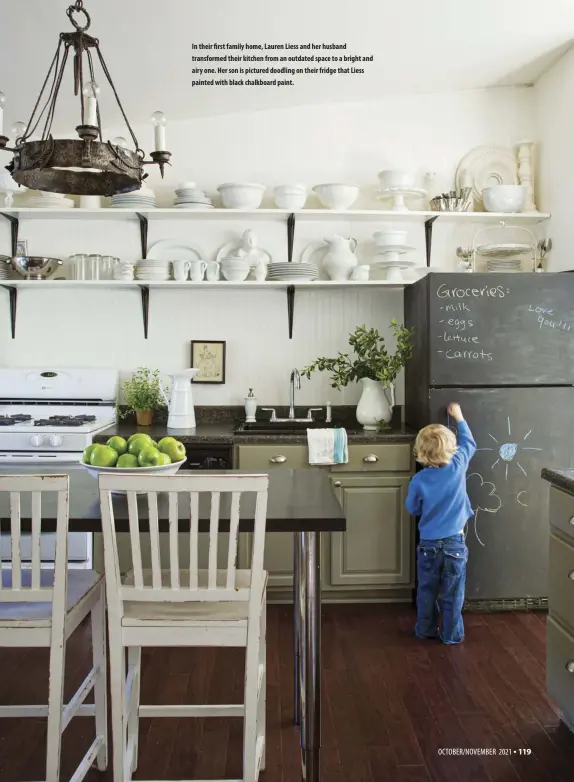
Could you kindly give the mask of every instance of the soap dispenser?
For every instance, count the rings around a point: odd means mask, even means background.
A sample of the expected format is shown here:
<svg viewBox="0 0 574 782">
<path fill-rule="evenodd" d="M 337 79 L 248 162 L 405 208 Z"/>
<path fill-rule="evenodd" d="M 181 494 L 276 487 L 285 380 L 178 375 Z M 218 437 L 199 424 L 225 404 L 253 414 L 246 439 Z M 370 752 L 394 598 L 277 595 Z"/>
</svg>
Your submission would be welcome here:
<svg viewBox="0 0 574 782">
<path fill-rule="evenodd" d="M 253 395 L 253 389 L 250 388 L 249 391 L 248 396 L 244 399 L 245 403 L 246 423 L 256 423 L 257 398 Z"/>
</svg>

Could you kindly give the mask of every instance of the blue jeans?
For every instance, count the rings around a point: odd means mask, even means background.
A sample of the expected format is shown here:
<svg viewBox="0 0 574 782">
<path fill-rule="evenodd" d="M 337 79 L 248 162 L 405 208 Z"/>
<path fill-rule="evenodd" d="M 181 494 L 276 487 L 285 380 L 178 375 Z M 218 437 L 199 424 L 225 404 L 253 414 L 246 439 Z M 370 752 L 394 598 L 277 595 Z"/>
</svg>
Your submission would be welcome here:
<svg viewBox="0 0 574 782">
<path fill-rule="evenodd" d="M 446 644 L 458 644 L 464 640 L 464 627 L 462 614 L 465 592 L 466 564 L 468 559 L 468 551 L 463 533 L 440 540 L 420 540 L 417 550 L 417 572 L 418 578 L 417 601 L 417 620 L 414 633 L 421 638 L 439 638 Z M 441 601 L 442 624 L 439 629 L 439 593 Z"/>
</svg>

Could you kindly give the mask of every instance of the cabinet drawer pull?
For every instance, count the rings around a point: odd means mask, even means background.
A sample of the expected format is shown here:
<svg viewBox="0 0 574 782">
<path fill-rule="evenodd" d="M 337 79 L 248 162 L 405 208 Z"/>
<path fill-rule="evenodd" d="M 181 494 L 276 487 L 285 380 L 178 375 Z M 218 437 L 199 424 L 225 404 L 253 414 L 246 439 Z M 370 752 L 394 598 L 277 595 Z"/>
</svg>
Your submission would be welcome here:
<svg viewBox="0 0 574 782">
<path fill-rule="evenodd" d="M 340 487 L 342 486 L 342 482 L 340 481 L 335 481 L 334 484 L 335 487 Z"/>
<path fill-rule="evenodd" d="M 280 455 L 273 457 L 270 459 L 270 463 L 276 464 L 280 464 L 284 463 L 288 460 L 285 456 Z"/>
<path fill-rule="evenodd" d="M 574 526 L 574 516 L 570 517 L 569 521 L 570 525 Z"/>
<path fill-rule="evenodd" d="M 569 673 L 574 673 L 574 660 L 570 660 L 566 665 L 566 668 Z"/>
<path fill-rule="evenodd" d="M 376 455 L 370 454 L 372 455 L 368 455 L 363 458 L 363 462 L 368 463 L 375 463 L 378 461 L 378 457 Z"/>
<path fill-rule="evenodd" d="M 574 570 L 571 570 L 568 575 L 569 579 L 573 581 L 574 581 Z"/>
</svg>

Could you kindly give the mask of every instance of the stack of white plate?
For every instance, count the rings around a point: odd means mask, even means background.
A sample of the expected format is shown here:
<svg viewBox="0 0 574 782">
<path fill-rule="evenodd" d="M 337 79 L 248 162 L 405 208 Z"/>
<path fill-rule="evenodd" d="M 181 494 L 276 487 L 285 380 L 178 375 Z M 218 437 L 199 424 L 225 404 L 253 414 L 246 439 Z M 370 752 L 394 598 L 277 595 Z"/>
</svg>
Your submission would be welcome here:
<svg viewBox="0 0 574 782">
<path fill-rule="evenodd" d="M 34 208 L 45 209 L 67 209 L 75 207 L 73 199 L 69 198 L 62 194 L 43 192 L 37 192 L 29 197 L 27 201 L 27 206 Z"/>
<path fill-rule="evenodd" d="M 127 262 L 123 262 L 118 264 L 114 267 L 113 276 L 113 280 L 126 281 L 132 281 L 134 278 L 134 264 Z"/>
<path fill-rule="evenodd" d="M 195 210 L 212 209 L 213 205 L 211 199 L 206 195 L 204 191 L 196 187 L 196 184 L 192 182 L 183 182 L 179 186 L 175 191 L 176 196 L 174 200 L 174 208 Z"/>
<path fill-rule="evenodd" d="M 146 210 L 156 208 L 155 192 L 151 189 L 144 186 L 138 190 L 127 193 L 112 195 L 111 204 L 112 208 L 119 208 L 139 210 Z"/>
<path fill-rule="evenodd" d="M 319 271 L 316 265 L 310 263 L 298 262 L 273 262 L 268 267 L 267 279 L 271 281 L 311 281 L 317 279 Z"/>
<path fill-rule="evenodd" d="M 156 260 L 148 259 L 138 261 L 135 270 L 135 278 L 138 280 L 155 281 L 157 282 L 171 280 L 170 267 L 170 262 L 166 260 Z"/>
<path fill-rule="evenodd" d="M 512 273 L 521 272 L 521 262 L 520 258 L 489 258 L 487 261 L 487 272 L 497 272 Z"/>
</svg>

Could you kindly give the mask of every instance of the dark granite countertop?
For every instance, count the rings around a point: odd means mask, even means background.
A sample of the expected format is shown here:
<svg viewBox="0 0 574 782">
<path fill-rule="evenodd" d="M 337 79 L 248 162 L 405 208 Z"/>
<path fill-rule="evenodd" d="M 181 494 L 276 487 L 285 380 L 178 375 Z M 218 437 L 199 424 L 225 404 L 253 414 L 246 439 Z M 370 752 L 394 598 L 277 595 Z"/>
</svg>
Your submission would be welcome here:
<svg viewBox="0 0 574 782">
<path fill-rule="evenodd" d="M 566 469 L 562 470 L 558 469 L 544 468 L 541 473 L 542 478 L 553 485 L 574 495 L 574 469 Z"/>
<path fill-rule="evenodd" d="M 113 435 L 117 434 L 126 438 L 137 432 L 146 432 L 156 441 L 169 434 L 173 435 L 185 445 L 195 445 L 276 444 L 307 444 L 306 431 L 287 434 L 263 434 L 233 433 L 238 425 L 232 422 L 210 423 L 199 423 L 195 429 L 184 430 L 176 432 L 169 432 L 165 423 L 154 424 L 149 427 L 140 427 L 132 423 L 119 422 L 102 432 L 93 439 L 98 442 L 104 442 Z M 399 424 L 378 432 L 347 428 L 348 440 L 350 444 L 376 444 L 413 443 L 417 432 Z"/>
</svg>

